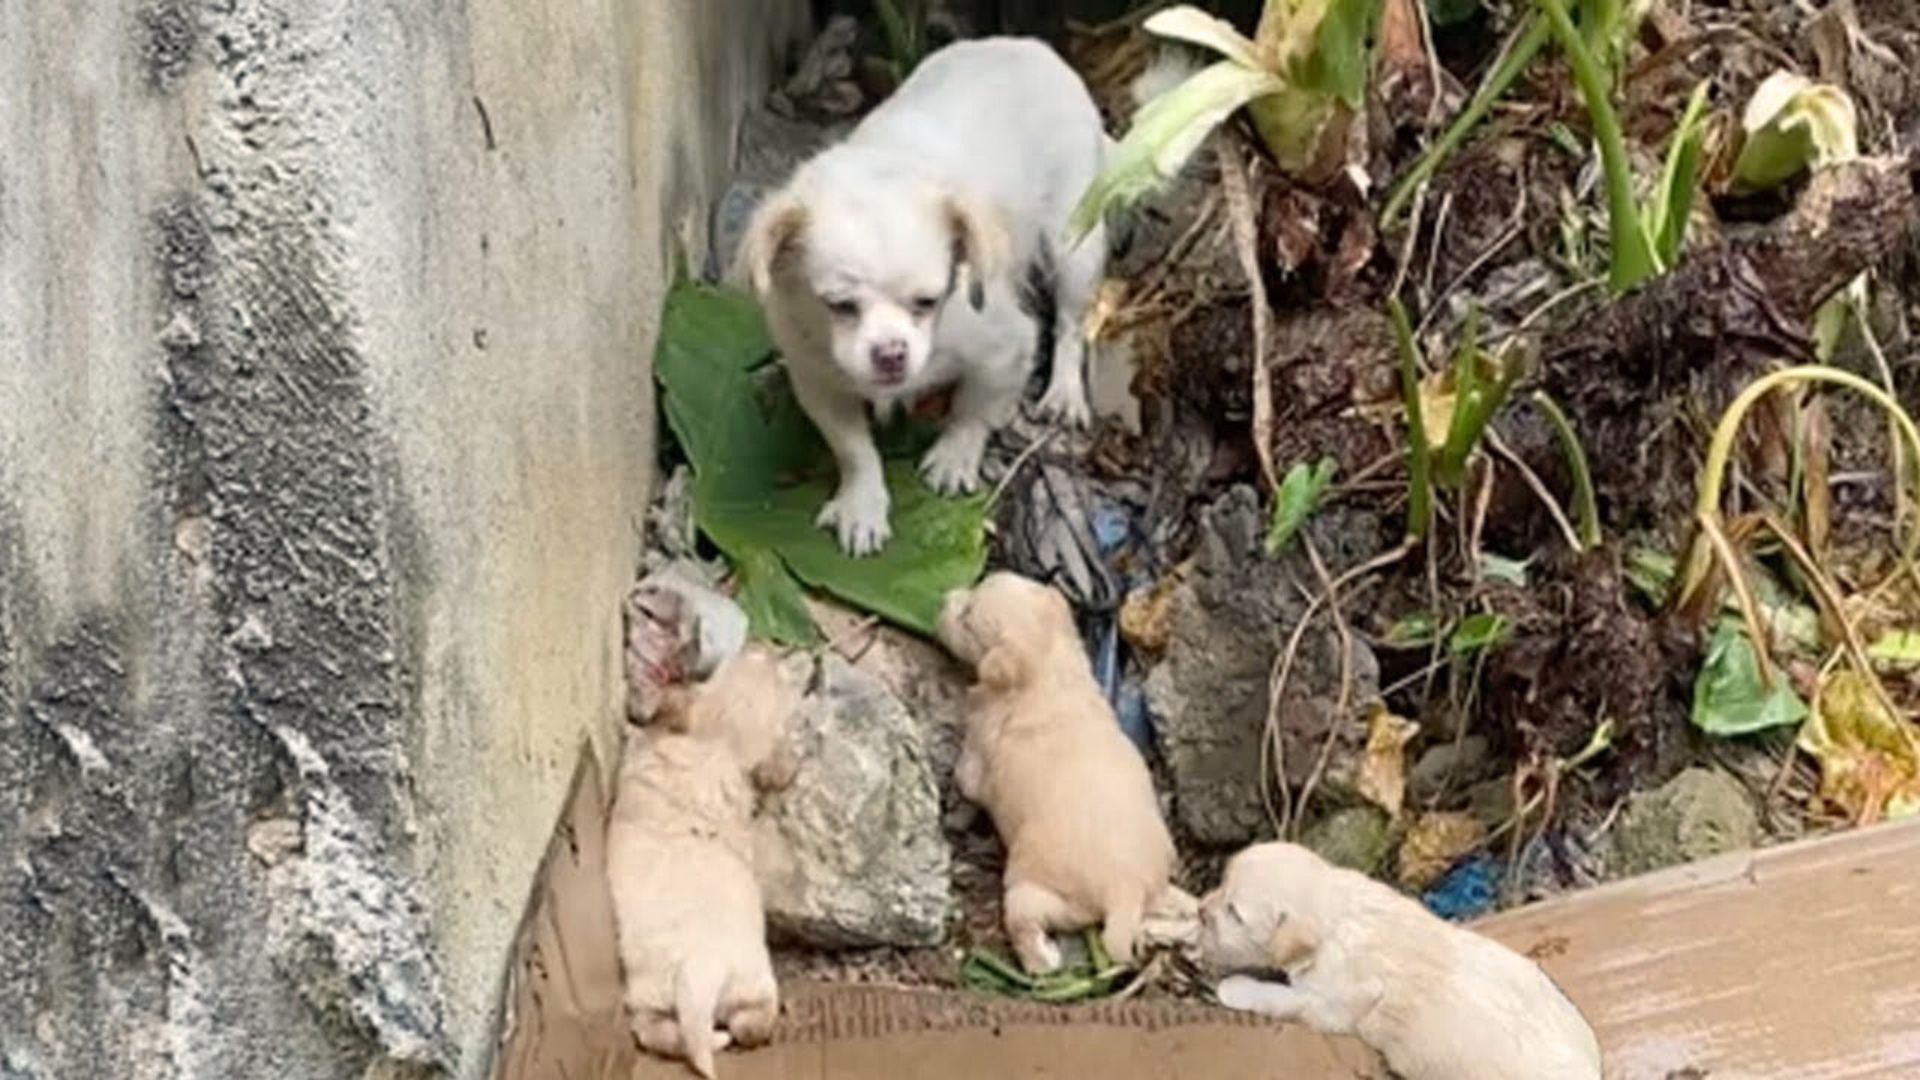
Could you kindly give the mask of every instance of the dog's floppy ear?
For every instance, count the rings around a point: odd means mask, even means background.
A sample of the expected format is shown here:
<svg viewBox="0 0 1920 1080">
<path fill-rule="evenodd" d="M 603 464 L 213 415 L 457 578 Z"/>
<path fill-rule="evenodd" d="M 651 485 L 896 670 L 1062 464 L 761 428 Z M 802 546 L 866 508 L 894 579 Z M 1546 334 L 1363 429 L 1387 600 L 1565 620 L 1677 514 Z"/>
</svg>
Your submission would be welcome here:
<svg viewBox="0 0 1920 1080">
<path fill-rule="evenodd" d="M 1316 931 L 1296 916 L 1283 918 L 1270 937 L 1267 948 L 1269 959 L 1274 966 L 1281 969 L 1290 969 L 1309 957 L 1320 947 L 1320 937 Z"/>
<path fill-rule="evenodd" d="M 808 222 L 806 205 L 793 195 L 783 192 L 769 197 L 755 210 L 742 239 L 737 264 L 737 272 L 757 295 L 764 296 L 771 290 L 773 278 L 781 262 L 795 255 L 802 245 Z"/>
<path fill-rule="evenodd" d="M 963 278 L 969 302 L 976 311 L 984 308 L 986 284 L 1006 272 L 1011 243 L 1004 223 L 998 213 L 973 199 L 956 194 L 945 196 L 942 209 L 952 236 L 952 255 L 957 285 Z"/>
<path fill-rule="evenodd" d="M 983 686 L 994 689 L 1009 689 L 1020 685 L 1027 676 L 1027 659 L 1016 648 L 1002 645 L 991 648 L 981 658 L 976 667 L 977 680 Z"/>
</svg>

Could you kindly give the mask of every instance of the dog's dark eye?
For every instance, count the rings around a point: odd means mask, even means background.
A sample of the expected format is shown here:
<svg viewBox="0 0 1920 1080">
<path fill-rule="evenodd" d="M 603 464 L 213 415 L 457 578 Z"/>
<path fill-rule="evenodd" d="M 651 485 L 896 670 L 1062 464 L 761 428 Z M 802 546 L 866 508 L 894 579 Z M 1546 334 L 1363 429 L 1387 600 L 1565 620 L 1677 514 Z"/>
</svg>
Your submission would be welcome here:
<svg viewBox="0 0 1920 1080">
<path fill-rule="evenodd" d="M 912 299 L 910 307 L 913 313 L 917 316 L 924 317 L 931 314 L 939 307 L 940 297 L 936 296 L 923 296 Z"/>
<path fill-rule="evenodd" d="M 857 301 L 851 300 L 826 300 L 826 305 L 830 313 L 837 318 L 853 318 L 859 315 L 859 305 Z"/>
</svg>

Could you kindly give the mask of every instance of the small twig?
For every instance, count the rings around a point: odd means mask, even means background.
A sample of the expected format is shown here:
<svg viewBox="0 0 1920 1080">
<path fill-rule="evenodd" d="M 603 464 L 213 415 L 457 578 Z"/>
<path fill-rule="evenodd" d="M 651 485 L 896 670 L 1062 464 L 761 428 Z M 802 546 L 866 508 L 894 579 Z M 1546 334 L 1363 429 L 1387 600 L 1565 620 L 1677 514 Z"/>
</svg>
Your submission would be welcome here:
<svg viewBox="0 0 1920 1080">
<path fill-rule="evenodd" d="M 1891 451 L 1889 463 L 1893 481 L 1894 521 L 1896 528 L 1908 511 L 1907 491 L 1903 481 L 1905 473 L 1905 452 L 1897 419 L 1888 417 L 1888 435 Z M 1855 316 L 1863 341 L 1876 365 L 1883 387 L 1890 397 L 1897 397 L 1896 386 L 1890 363 L 1871 325 L 1864 306 L 1849 302 L 1849 307 Z"/>
<path fill-rule="evenodd" d="M 1340 604 L 1337 587 L 1332 580 L 1310 537 L 1302 532 L 1300 539 L 1325 598 L 1324 604 L 1334 625 L 1337 644 L 1340 651 L 1339 664 L 1340 678 L 1335 712 L 1314 767 L 1302 789 L 1298 804 L 1299 816 L 1305 819 L 1313 795 L 1328 766 L 1340 726 L 1346 721 L 1351 704 L 1352 676 L 1351 668 L 1353 645 L 1350 629 Z"/>
<path fill-rule="evenodd" d="M 1738 555 L 1719 523 L 1715 514 L 1700 514 L 1696 520 L 1699 530 L 1722 565 L 1723 570 L 1735 594 L 1755 654 L 1757 674 L 1763 688 L 1772 691 L 1776 676 L 1770 654 L 1770 643 L 1760 610 Z"/>
<path fill-rule="evenodd" d="M 1061 429 L 1051 426 L 1025 447 L 1016 457 L 988 497 L 987 504 L 989 510 L 996 505 L 1020 470 L 1032 457 L 1047 445 Z"/>
<path fill-rule="evenodd" d="M 1528 204 L 1528 191 L 1523 173 L 1518 184 L 1520 195 L 1514 211 L 1500 233 L 1432 298 L 1416 333 L 1424 333 L 1450 296 L 1477 273 L 1515 239 L 1524 233 Z M 1437 236 L 1434 251 L 1438 250 Z"/>
<path fill-rule="evenodd" d="M 1302 641 L 1325 595 L 1335 593 L 1357 578 L 1395 564 L 1416 548 L 1416 542 L 1410 539 L 1395 548 L 1343 573 L 1334 579 L 1330 589 L 1312 597 L 1270 671 L 1268 707 L 1263 726 L 1262 757 L 1262 775 L 1280 789 L 1282 802 L 1278 812 L 1268 799 L 1267 811 L 1278 835 L 1288 835 L 1288 829 L 1293 822 L 1291 796 L 1283 770 L 1284 751 L 1279 732 L 1279 713 L 1288 681 Z M 1262 782 L 1263 800 L 1268 788 Z"/>
<path fill-rule="evenodd" d="M 1232 138 L 1215 139 L 1222 177 L 1222 188 L 1229 211 L 1236 251 L 1249 287 L 1253 337 L 1252 392 L 1252 437 L 1267 492 L 1277 492 L 1280 482 L 1272 456 L 1274 409 L 1269 364 L 1271 318 L 1258 253 L 1257 219 L 1247 180 L 1244 158 Z"/>
<path fill-rule="evenodd" d="M 1493 451 L 1513 465 L 1559 529 L 1570 548 L 1576 552 L 1584 551 L 1589 545 L 1584 542 L 1554 496 L 1534 470 L 1514 451 L 1508 446 L 1495 429 L 1489 427 L 1486 432 L 1486 441 Z"/>
<path fill-rule="evenodd" d="M 1434 280 L 1437 273 L 1437 262 L 1451 214 L 1455 194 L 1449 191 L 1442 195 L 1439 208 L 1436 214 L 1432 237 L 1429 244 L 1428 255 L 1421 285 L 1421 296 L 1429 316 L 1436 305 L 1431 299 L 1434 294 Z"/>
</svg>

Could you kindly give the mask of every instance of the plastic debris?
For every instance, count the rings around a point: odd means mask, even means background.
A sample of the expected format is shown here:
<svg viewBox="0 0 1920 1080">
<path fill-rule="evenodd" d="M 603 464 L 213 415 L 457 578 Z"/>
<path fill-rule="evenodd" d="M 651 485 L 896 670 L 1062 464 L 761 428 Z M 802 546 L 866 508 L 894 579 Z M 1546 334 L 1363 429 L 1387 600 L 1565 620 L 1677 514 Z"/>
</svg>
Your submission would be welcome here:
<svg viewBox="0 0 1920 1080">
<path fill-rule="evenodd" d="M 1472 856 L 1457 864 L 1423 895 L 1422 901 L 1429 910 L 1444 919 L 1458 921 L 1471 918 L 1492 910 L 1497 898 L 1501 864 L 1489 855 Z"/>
</svg>

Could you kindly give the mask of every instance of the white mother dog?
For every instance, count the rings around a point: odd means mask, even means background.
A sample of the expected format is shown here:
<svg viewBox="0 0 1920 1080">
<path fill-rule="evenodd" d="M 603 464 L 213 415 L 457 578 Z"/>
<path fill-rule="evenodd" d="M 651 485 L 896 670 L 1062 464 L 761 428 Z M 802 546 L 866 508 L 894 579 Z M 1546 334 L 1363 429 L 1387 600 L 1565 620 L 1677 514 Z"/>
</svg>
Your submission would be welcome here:
<svg viewBox="0 0 1920 1080">
<path fill-rule="evenodd" d="M 942 386 L 956 387 L 945 431 L 920 464 L 925 481 L 944 495 L 976 491 L 989 435 L 1012 418 L 1033 365 L 1037 327 L 1021 305 L 1020 291 L 1036 263 L 1052 277 L 1057 311 L 1053 365 L 1042 411 L 1077 424 L 1088 421 L 1081 322 L 1105 266 L 1106 236 L 1099 228 L 1074 245 L 1065 238 L 1069 213 L 1101 169 L 1110 144 L 1095 106 L 1079 77 L 1046 44 L 1026 39 L 996 38 L 954 44 L 933 54 L 843 142 L 815 156 L 757 210 L 742 243 L 740 267 L 762 301 L 800 403 L 833 450 L 840 484 L 817 518 L 851 555 L 874 554 L 889 538 L 889 497 L 866 408 L 881 418 Z"/>
</svg>

